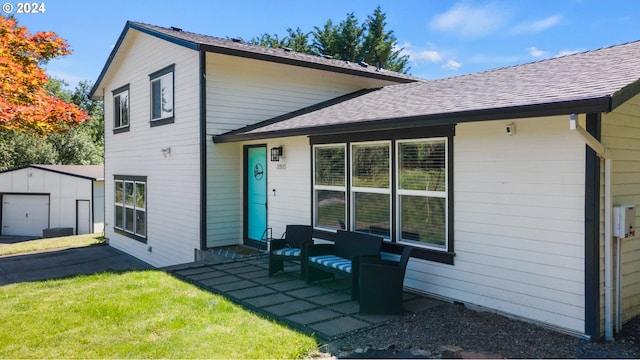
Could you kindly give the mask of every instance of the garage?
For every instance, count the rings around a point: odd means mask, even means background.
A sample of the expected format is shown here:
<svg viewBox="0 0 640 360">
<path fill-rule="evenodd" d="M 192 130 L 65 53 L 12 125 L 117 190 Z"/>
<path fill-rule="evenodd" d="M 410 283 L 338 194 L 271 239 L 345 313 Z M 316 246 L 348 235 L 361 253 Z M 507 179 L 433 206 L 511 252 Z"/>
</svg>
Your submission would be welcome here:
<svg viewBox="0 0 640 360">
<path fill-rule="evenodd" d="M 100 233 L 104 227 L 104 169 L 102 165 L 51 165 L 34 164 L 0 172 L 0 235 L 44 237 L 59 236 L 70 234 Z"/>
<path fill-rule="evenodd" d="M 31 236 L 38 237 L 42 236 L 42 231 L 49 227 L 49 195 L 15 194 L 4 194 L 2 197 L 2 235 L 23 236 Z"/>
</svg>

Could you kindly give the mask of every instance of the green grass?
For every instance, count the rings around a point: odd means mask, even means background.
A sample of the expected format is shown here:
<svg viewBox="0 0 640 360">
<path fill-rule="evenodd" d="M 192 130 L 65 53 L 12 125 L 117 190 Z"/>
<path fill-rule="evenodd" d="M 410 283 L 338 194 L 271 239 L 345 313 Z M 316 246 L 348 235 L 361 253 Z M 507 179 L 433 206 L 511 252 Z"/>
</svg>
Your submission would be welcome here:
<svg viewBox="0 0 640 360">
<path fill-rule="evenodd" d="M 63 248 L 82 247 L 103 244 L 105 239 L 99 234 L 88 234 L 82 235 L 64 237 L 41 239 L 27 241 L 11 244 L 0 245 L 0 256 L 3 256 L 30 252 L 47 250 Z"/>
<path fill-rule="evenodd" d="M 0 287 L 0 320 L 0 358 L 298 358 L 309 356 L 318 346 L 313 338 L 296 332 L 247 311 L 223 298 L 183 282 L 161 271 L 139 271 L 123 273 L 107 273 L 56 280 L 7 285 Z"/>
<path fill-rule="evenodd" d="M 108 273 L 39 282 L 22 283 L 0 286 L 0 358 L 264 358 L 299 358 L 308 356 L 319 347 L 312 337 L 301 334 L 250 312 L 218 295 L 213 294 L 181 281 L 161 271 L 138 271 L 122 273 Z M 103 237 L 93 234 L 30 241 L 0 246 L 0 256 L 52 249 L 98 245 L 104 242 Z"/>
</svg>

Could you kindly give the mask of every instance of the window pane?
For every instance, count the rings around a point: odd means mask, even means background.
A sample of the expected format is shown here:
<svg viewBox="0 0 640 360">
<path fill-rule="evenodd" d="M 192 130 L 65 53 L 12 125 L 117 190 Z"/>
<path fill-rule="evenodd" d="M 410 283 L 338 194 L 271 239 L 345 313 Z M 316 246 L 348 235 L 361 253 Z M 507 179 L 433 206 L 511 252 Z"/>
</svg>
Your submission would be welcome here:
<svg viewBox="0 0 640 360">
<path fill-rule="evenodd" d="M 128 91 L 124 91 L 120 96 L 120 103 L 121 119 L 120 125 L 123 126 L 128 126 L 129 124 L 129 110 Z"/>
<path fill-rule="evenodd" d="M 346 204 L 345 193 L 340 191 L 333 191 L 317 190 L 316 193 L 317 204 L 316 213 L 317 218 L 315 226 L 331 229 L 345 229 L 345 210 Z"/>
<path fill-rule="evenodd" d="M 122 127 L 121 126 L 121 111 L 120 96 L 115 96 L 114 99 L 114 128 Z"/>
<path fill-rule="evenodd" d="M 315 184 L 318 185 L 341 186 L 345 186 L 345 147 L 341 145 L 342 146 L 320 147 L 315 147 Z"/>
<path fill-rule="evenodd" d="M 399 154 L 399 188 L 404 190 L 441 191 L 446 191 L 446 172 L 445 141 L 422 141 L 420 142 L 403 142 L 398 144 Z"/>
<path fill-rule="evenodd" d="M 137 209 L 145 209 L 145 184 L 143 183 L 136 183 L 135 205 Z"/>
<path fill-rule="evenodd" d="M 123 204 L 123 184 L 121 181 L 117 181 L 116 183 L 115 181 L 115 203 L 122 204 Z"/>
<path fill-rule="evenodd" d="M 169 73 L 162 77 L 161 82 L 161 100 L 162 118 L 173 117 L 173 73 Z"/>
<path fill-rule="evenodd" d="M 388 237 L 390 236 L 390 197 L 388 194 L 362 193 L 354 193 L 354 207 L 355 231 L 371 232 Z"/>
<path fill-rule="evenodd" d="M 132 232 L 134 231 L 134 209 L 130 208 L 125 208 L 125 230 Z"/>
<path fill-rule="evenodd" d="M 161 82 L 159 78 L 158 80 L 152 81 L 152 119 L 160 119 L 162 111 L 161 108 Z"/>
<path fill-rule="evenodd" d="M 133 206 L 134 204 L 134 194 L 133 185 L 135 185 L 131 182 L 125 182 L 125 194 L 124 192 L 125 200 L 125 205 L 129 206 Z"/>
<path fill-rule="evenodd" d="M 121 206 L 115 206 L 115 227 L 118 228 L 122 229 L 123 227 L 123 207 Z"/>
<path fill-rule="evenodd" d="M 353 180 L 353 186 L 358 187 L 381 188 L 389 188 L 390 181 L 389 180 L 389 156 L 390 152 L 388 143 L 380 144 L 360 144 L 352 146 L 352 162 L 353 172 L 352 176 Z"/>
<path fill-rule="evenodd" d="M 136 211 L 136 229 L 135 233 L 141 236 L 146 236 L 146 215 L 145 211 L 137 210 Z"/>
<path fill-rule="evenodd" d="M 400 196 L 400 207 L 401 211 L 400 218 L 401 239 L 404 241 L 410 241 L 424 243 L 443 248 L 445 247 L 446 233 L 446 215 L 445 198 L 440 198 L 416 196 Z"/>
</svg>

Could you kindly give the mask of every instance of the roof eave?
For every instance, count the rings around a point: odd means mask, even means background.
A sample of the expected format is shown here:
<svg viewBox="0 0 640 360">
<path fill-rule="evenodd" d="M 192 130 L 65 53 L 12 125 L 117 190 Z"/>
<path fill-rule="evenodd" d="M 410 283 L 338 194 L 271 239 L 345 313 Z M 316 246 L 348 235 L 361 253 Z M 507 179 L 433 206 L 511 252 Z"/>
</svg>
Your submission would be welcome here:
<svg viewBox="0 0 640 360">
<path fill-rule="evenodd" d="M 220 46 L 202 44 L 202 48 L 208 52 L 220 54 L 240 57 L 289 65 L 315 69 L 357 76 L 389 81 L 397 83 L 410 83 L 418 81 L 418 79 L 404 78 L 392 75 L 396 73 L 382 71 L 376 72 L 359 71 L 356 69 L 352 69 L 295 59 L 266 54 Z"/>
<path fill-rule="evenodd" d="M 124 40 L 129 29 L 134 29 L 146 34 L 151 35 L 178 45 L 186 47 L 191 49 L 198 50 L 200 44 L 193 42 L 178 38 L 153 30 L 130 21 L 127 21 L 118 39 L 96 81 L 89 94 L 89 99 L 96 99 L 95 95 L 100 86 L 101 83 L 117 53 Z"/>
<path fill-rule="evenodd" d="M 95 181 L 104 181 L 104 176 L 100 177 L 96 177 L 67 172 L 48 168 L 41 166 L 37 164 L 29 164 L 31 165 L 26 165 L 18 167 L 12 168 L 6 170 L 0 171 L 0 174 L 10 172 L 31 168 L 55 173 L 84 179 Z"/>
<path fill-rule="evenodd" d="M 213 143 L 224 143 L 275 138 L 282 137 L 317 135 L 328 135 L 340 133 L 349 133 L 419 127 L 448 125 L 460 123 L 548 116 L 566 115 L 574 113 L 598 113 L 611 111 L 611 96 L 559 102 L 477 110 L 437 114 L 421 115 L 398 118 L 369 120 L 350 123 L 300 128 L 276 131 L 243 133 L 229 133 L 212 136 Z"/>
</svg>

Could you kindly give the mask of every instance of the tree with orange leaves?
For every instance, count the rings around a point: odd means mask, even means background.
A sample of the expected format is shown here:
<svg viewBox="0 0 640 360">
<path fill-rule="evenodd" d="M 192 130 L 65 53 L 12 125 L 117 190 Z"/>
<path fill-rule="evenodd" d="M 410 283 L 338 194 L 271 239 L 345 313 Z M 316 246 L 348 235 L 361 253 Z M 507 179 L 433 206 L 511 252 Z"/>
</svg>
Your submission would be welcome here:
<svg viewBox="0 0 640 360">
<path fill-rule="evenodd" d="M 32 35 L 25 27 L 19 25 L 15 19 L 0 16 L 0 130 L 15 130 L 29 134 L 44 137 L 51 133 L 64 132 L 71 126 L 81 123 L 89 118 L 87 114 L 75 105 L 67 103 L 48 92 L 44 87 L 48 81 L 46 73 L 40 66 L 53 58 L 70 54 L 71 50 L 65 40 L 60 38 L 53 32 L 39 32 Z"/>
</svg>

